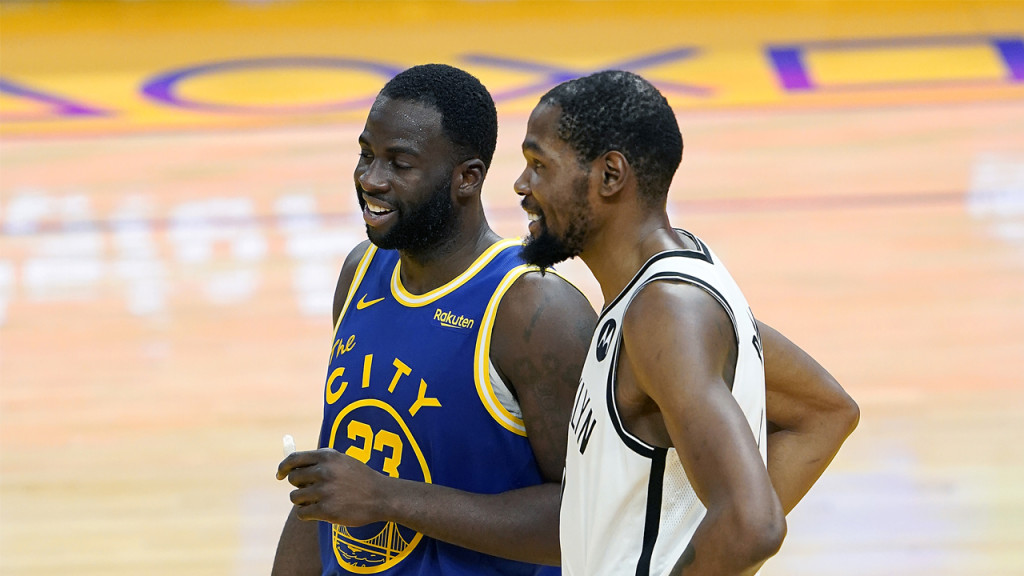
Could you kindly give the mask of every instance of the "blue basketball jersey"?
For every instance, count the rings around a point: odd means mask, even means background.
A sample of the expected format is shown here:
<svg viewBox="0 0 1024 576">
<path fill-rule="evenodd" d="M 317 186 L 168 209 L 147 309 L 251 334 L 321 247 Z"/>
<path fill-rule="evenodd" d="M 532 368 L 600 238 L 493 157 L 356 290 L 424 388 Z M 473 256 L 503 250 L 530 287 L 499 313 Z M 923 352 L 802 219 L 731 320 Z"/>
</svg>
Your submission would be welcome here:
<svg viewBox="0 0 1024 576">
<path fill-rule="evenodd" d="M 336 328 L 327 375 L 324 410 L 319 446 L 339 450 L 390 476 L 442 485 L 475 493 L 496 493 L 543 483 L 516 402 L 489 362 L 490 336 L 500 299 L 516 279 L 535 268 L 522 264 L 520 240 L 503 240 L 492 245 L 463 273 L 444 286 L 419 296 L 409 293 L 401 284 L 399 253 L 370 246 L 359 263 Z M 351 528 L 320 521 L 319 534 L 323 574 L 510 575 L 559 574 L 558 570 L 493 557 L 429 538 L 405 526 L 387 521 Z"/>
</svg>

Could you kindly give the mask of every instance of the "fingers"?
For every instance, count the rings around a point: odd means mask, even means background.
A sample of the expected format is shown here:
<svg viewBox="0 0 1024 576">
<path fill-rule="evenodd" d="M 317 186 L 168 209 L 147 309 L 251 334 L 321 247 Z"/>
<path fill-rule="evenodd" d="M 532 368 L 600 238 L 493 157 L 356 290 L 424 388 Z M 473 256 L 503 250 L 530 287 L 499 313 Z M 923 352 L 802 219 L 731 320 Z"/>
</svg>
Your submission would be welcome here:
<svg viewBox="0 0 1024 576">
<path fill-rule="evenodd" d="M 291 501 L 295 506 L 295 513 L 297 518 L 304 521 L 317 520 L 329 521 L 323 512 L 324 508 L 320 501 L 320 495 L 316 488 L 309 487 L 307 488 L 300 488 L 292 491 L 289 496 Z"/>
<path fill-rule="evenodd" d="M 295 506 L 295 513 L 297 518 L 304 521 L 320 520 L 325 521 L 330 521 L 323 511 L 323 506 L 318 502 L 315 502 L 307 504 Z"/>
<path fill-rule="evenodd" d="M 294 489 L 289 495 L 291 502 L 300 509 L 318 503 L 319 499 L 316 489 L 308 487 Z"/>
<path fill-rule="evenodd" d="M 288 473 L 287 478 L 288 482 L 294 486 L 301 488 L 311 485 L 323 479 L 322 471 L 320 465 L 312 465 L 298 468 L 295 468 Z"/>
<path fill-rule="evenodd" d="M 283 480 L 295 469 L 314 465 L 320 462 L 321 452 L 319 451 L 310 451 L 294 452 L 283 459 L 279 465 L 276 477 L 279 480 Z"/>
</svg>

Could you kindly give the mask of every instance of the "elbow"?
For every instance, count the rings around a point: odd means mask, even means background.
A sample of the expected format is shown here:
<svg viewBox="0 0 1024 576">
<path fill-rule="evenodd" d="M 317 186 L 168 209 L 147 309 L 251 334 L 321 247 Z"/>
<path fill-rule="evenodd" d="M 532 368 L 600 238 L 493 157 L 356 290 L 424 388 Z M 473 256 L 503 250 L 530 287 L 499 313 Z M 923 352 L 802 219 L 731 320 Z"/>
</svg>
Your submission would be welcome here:
<svg viewBox="0 0 1024 576">
<path fill-rule="evenodd" d="M 754 557 L 760 560 L 766 560 L 774 555 L 779 551 L 786 536 L 788 528 L 786 520 L 780 505 L 778 509 L 771 519 L 760 526 L 758 530 L 758 536 L 754 538 L 751 551 Z"/>
<path fill-rule="evenodd" d="M 849 436 L 855 430 L 859 423 L 860 417 L 860 409 L 858 405 L 849 395 L 844 392 L 840 401 L 834 411 L 837 423 L 841 425 L 844 432 L 844 438 Z"/>
<path fill-rule="evenodd" d="M 831 393 L 821 398 L 820 411 L 818 416 L 819 421 L 830 422 L 828 426 L 844 439 L 854 431 L 859 423 L 860 417 L 860 408 L 850 395 L 843 389 L 835 379 L 829 376 Z"/>
<path fill-rule="evenodd" d="M 743 558 L 748 566 L 758 565 L 776 554 L 780 549 L 787 533 L 787 523 L 781 506 L 776 500 L 771 508 L 756 514 L 748 512 L 741 514 L 734 529 L 739 537 L 734 540 L 738 549 L 734 551 L 736 558 Z"/>
</svg>

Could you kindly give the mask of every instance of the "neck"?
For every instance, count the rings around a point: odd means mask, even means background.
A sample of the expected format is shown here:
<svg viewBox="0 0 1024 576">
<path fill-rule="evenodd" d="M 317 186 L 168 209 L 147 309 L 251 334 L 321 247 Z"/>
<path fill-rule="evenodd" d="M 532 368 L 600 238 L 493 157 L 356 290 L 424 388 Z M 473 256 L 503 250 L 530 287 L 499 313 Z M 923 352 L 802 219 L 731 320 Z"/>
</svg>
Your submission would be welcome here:
<svg viewBox="0 0 1024 576">
<path fill-rule="evenodd" d="M 680 242 L 664 210 L 641 214 L 634 218 L 620 218 L 596 232 L 580 256 L 599 282 L 606 305 L 612 301 L 625 287 L 640 269 L 651 257 L 660 252 L 680 247 Z"/>
<path fill-rule="evenodd" d="M 418 251 L 399 250 L 401 265 L 401 280 L 406 289 L 415 294 L 423 294 L 440 287 L 454 279 L 471 265 L 487 248 L 501 238 L 489 228 L 486 220 L 481 220 L 472 226 L 460 226 L 458 232 L 439 245 Z"/>
</svg>

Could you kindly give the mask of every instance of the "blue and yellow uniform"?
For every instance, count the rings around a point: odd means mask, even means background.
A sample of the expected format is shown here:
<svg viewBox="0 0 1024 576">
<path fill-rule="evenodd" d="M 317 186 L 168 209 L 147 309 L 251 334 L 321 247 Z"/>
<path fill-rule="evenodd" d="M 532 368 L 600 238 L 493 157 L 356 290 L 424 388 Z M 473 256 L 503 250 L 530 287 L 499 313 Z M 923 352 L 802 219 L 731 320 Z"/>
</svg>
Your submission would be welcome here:
<svg viewBox="0 0 1024 576">
<path fill-rule="evenodd" d="M 333 447 L 392 477 L 438 484 L 475 493 L 498 493 L 543 482 L 516 401 L 491 364 L 489 354 L 491 332 L 500 300 L 516 279 L 535 268 L 522 264 L 520 240 L 502 240 L 489 247 L 468 269 L 447 284 L 420 296 L 411 294 L 401 284 L 399 253 L 370 246 L 360 261 L 337 326 L 328 369 L 320 447 Z M 543 569 L 533 565 L 501 559 L 438 541 L 392 522 L 378 522 L 359 528 L 319 523 L 320 551 L 325 574 L 421 574 L 425 575 L 536 574 Z"/>
</svg>

